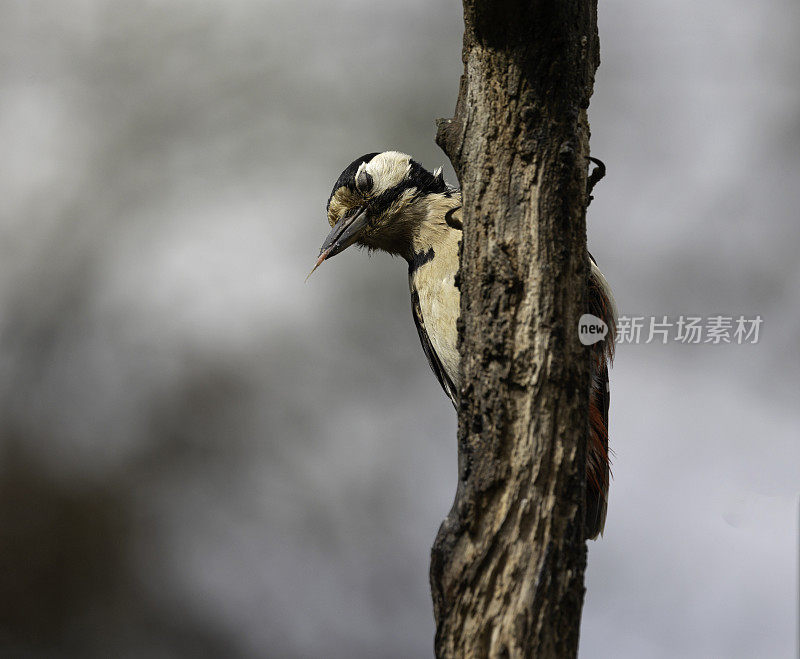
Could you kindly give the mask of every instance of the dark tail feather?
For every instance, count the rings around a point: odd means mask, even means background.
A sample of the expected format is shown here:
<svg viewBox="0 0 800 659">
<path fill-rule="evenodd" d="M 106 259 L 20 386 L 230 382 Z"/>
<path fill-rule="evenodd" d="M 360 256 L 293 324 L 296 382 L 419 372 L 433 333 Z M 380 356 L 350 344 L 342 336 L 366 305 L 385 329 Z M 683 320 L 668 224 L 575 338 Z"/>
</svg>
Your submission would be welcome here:
<svg viewBox="0 0 800 659">
<path fill-rule="evenodd" d="M 593 488 L 587 484 L 586 503 L 585 530 L 585 539 L 595 539 L 602 533 L 604 528 L 607 508 L 607 502 L 605 494 Z"/>
<path fill-rule="evenodd" d="M 610 473 L 607 424 L 608 414 L 608 373 L 606 365 L 602 365 L 593 375 L 589 414 L 590 420 L 589 442 L 587 447 L 585 535 L 587 539 L 593 539 L 603 532 L 606 515 Z"/>
</svg>

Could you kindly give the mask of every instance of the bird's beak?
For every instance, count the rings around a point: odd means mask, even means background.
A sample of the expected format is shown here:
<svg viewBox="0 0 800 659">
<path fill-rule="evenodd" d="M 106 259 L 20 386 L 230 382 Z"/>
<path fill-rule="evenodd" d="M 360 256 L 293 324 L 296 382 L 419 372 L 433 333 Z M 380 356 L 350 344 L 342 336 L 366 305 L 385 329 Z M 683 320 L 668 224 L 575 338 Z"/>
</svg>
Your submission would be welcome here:
<svg viewBox="0 0 800 659">
<path fill-rule="evenodd" d="M 321 248 L 318 259 L 314 267 L 306 279 L 327 259 L 343 251 L 357 240 L 367 224 L 367 215 L 366 210 L 362 208 L 354 215 L 348 218 L 344 218 L 334 226 L 326 238 Z"/>
</svg>

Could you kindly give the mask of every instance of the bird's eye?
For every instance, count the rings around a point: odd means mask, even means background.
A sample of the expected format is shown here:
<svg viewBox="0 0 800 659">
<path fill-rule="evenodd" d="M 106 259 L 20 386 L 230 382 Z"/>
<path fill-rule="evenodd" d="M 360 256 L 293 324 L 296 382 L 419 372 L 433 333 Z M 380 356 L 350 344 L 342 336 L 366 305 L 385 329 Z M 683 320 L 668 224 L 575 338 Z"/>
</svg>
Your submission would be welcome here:
<svg viewBox="0 0 800 659">
<path fill-rule="evenodd" d="M 358 191 L 362 193 L 367 193 L 372 189 L 373 183 L 373 178 L 365 169 L 361 169 L 358 173 L 356 177 L 355 184 Z"/>
</svg>

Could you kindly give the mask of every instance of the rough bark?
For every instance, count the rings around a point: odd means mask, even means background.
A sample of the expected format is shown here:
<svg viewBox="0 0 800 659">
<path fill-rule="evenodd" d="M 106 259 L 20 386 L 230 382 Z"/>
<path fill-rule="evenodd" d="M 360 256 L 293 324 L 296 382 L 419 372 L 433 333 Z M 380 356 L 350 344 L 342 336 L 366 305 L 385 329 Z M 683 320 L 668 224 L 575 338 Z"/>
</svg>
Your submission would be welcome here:
<svg viewBox="0 0 800 659">
<path fill-rule="evenodd" d="M 588 267 L 585 231 L 586 184 L 589 131 L 586 116 L 599 56 L 595 0 L 463 0 L 465 25 L 463 56 L 464 68 L 454 119 L 440 120 L 437 141 L 453 163 L 462 186 L 464 231 L 460 279 L 461 297 L 460 343 L 462 376 L 459 417 L 459 483 L 454 505 L 439 531 L 432 551 L 431 580 L 437 629 L 435 645 L 437 657 L 573 657 L 577 655 L 586 553 L 583 530 L 589 379 L 589 362 L 577 334 L 578 319 L 585 308 Z"/>
</svg>

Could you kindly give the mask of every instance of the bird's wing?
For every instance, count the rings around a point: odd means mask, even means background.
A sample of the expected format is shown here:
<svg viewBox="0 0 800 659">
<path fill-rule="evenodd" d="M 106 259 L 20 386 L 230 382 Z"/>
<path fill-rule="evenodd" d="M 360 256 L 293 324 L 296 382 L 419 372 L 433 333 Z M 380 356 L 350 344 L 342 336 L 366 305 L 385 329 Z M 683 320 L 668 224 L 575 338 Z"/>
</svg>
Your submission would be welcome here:
<svg viewBox="0 0 800 659">
<path fill-rule="evenodd" d="M 423 349 L 430 365 L 440 384 L 451 401 L 457 408 L 457 391 L 452 380 L 448 375 L 431 341 L 427 331 L 421 309 L 418 292 L 411 282 L 411 290 L 412 312 L 414 320 Z"/>
<path fill-rule="evenodd" d="M 590 312 L 608 325 L 609 331 L 604 340 L 592 346 L 590 406 L 590 436 L 587 451 L 587 498 L 586 521 L 587 537 L 595 537 L 603 531 L 606 515 L 610 473 L 610 464 L 608 444 L 608 430 L 610 395 L 608 367 L 613 357 L 616 321 L 616 312 L 613 297 L 607 283 L 590 254 L 592 263 L 589 284 L 589 302 Z"/>
</svg>

